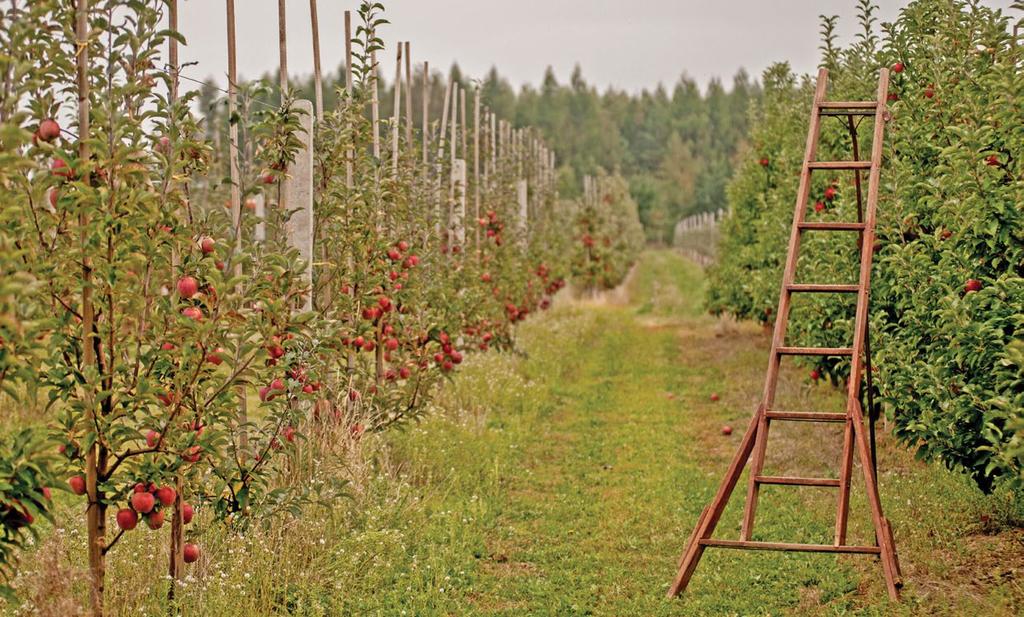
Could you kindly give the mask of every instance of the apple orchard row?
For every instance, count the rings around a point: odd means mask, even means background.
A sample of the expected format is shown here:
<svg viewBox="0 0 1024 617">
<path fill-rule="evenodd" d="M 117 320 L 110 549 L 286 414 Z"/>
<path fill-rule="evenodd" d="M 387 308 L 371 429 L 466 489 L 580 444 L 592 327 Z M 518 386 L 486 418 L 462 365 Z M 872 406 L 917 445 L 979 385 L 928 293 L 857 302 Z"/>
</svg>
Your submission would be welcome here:
<svg viewBox="0 0 1024 617">
<path fill-rule="evenodd" d="M 364 435 L 416 419 L 444 380 L 473 352 L 513 347 L 515 325 L 541 308 L 573 277 L 584 287 L 615 286 L 624 275 L 639 245 L 635 209 L 619 177 L 589 179 L 588 198 L 579 202 L 558 199 L 552 153 L 535 132 L 498 120 L 472 92 L 448 81 L 443 114 L 415 125 L 408 106 L 417 99 L 416 80 L 398 70 L 390 117 L 380 119 L 380 6 L 364 2 L 357 13 L 347 83 L 338 87 L 338 105 L 314 116 L 264 82 L 233 84 L 203 118 L 195 113 L 198 92 L 180 92 L 176 72 L 166 69 L 165 47 L 175 50 L 185 37 L 163 29 L 168 4 L 157 0 L 138 2 L 41 0 L 21 9 L 2 34 L 10 89 L 0 108 L 4 146 L 0 168 L 0 266 L 3 272 L 0 372 L 5 393 L 47 409 L 48 435 L 5 446 L 4 460 L 15 478 L 3 495 L 6 565 L 36 517 L 55 515 L 48 489 L 62 475 L 86 526 L 93 614 L 102 614 L 106 555 L 143 520 L 154 531 L 169 523 L 172 574 L 201 557 L 193 526 L 219 524 L 241 529 L 262 512 L 290 512 L 338 498 L 343 490 L 314 474 L 304 460 L 334 458 Z"/>
</svg>

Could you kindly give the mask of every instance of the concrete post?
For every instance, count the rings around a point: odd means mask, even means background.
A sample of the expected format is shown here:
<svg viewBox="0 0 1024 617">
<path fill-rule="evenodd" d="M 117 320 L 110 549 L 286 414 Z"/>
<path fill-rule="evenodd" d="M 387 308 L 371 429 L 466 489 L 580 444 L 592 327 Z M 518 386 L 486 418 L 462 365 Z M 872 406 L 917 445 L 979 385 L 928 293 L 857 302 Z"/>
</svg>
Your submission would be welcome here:
<svg viewBox="0 0 1024 617">
<path fill-rule="evenodd" d="M 300 130 L 298 135 L 301 145 L 286 182 L 292 213 L 287 224 L 287 237 L 289 246 L 296 248 L 305 263 L 303 279 L 310 291 L 312 287 L 314 214 L 313 210 L 313 173 L 314 169 L 313 148 L 313 103 L 307 100 L 298 100 L 293 104 L 300 112 Z M 308 293 L 304 299 L 303 310 L 312 310 L 312 294 Z"/>
</svg>

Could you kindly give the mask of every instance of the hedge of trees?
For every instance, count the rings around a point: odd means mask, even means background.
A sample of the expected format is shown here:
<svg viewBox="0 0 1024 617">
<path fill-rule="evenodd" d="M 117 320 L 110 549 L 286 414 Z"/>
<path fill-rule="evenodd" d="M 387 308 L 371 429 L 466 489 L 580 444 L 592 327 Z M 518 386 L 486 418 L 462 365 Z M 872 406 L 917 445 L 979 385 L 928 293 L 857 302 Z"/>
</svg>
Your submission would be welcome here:
<svg viewBox="0 0 1024 617">
<path fill-rule="evenodd" d="M 402 114 L 378 124 L 368 110 L 376 100 L 381 5 L 365 1 L 359 9 L 351 91 L 339 86 L 312 136 L 302 134 L 303 116 L 290 91 L 277 96 L 264 83 L 240 84 L 237 100 L 220 96 L 214 105 L 227 111 L 205 119 L 193 112 L 201 93 L 181 92 L 161 50 L 181 33 L 163 29 L 168 4 L 162 0 L 37 1 L 0 12 L 2 98 L 0 105 L 0 380 L 8 405 L 44 406 L 48 427 L 11 436 L 0 449 L 0 572 L 9 578 L 17 549 L 35 531 L 34 520 L 53 514 L 51 486 L 80 495 L 87 536 L 94 614 L 102 614 L 105 557 L 125 534 L 170 527 L 166 540 L 174 577 L 201 553 L 192 529 L 201 525 L 226 525 L 243 532 L 254 514 L 299 515 L 307 504 L 329 502 L 343 495 L 342 480 L 302 461 L 330 459 L 336 446 L 408 421 L 424 413 L 432 394 L 470 353 L 514 346 L 515 323 L 548 306 L 585 252 L 584 233 L 616 234 L 625 211 L 636 226 L 635 208 L 622 191 L 600 187 L 596 207 L 559 199 L 549 170 L 526 147 L 485 132 L 484 141 L 496 145 L 486 174 L 456 186 L 449 154 L 463 133 L 447 135 L 433 122 L 429 161 L 421 161 L 422 132 L 405 131 Z M 303 139 L 314 138 L 314 264 L 304 260 L 288 234 L 297 205 L 284 199 Z M 615 245 L 627 265 L 640 246 L 636 240 Z M 615 274 L 582 285 L 617 285 L 626 268 Z M 525 180 L 529 217 L 524 219 L 520 194 Z"/>
<path fill-rule="evenodd" d="M 916 448 L 920 456 L 968 473 L 984 491 L 999 484 L 1024 487 L 1024 379 L 1021 371 L 1024 346 L 1024 140 L 1022 51 L 1010 34 L 1015 22 L 999 11 L 961 0 L 914 0 L 893 23 L 878 24 L 870 0 L 859 1 L 861 31 L 850 46 L 840 47 L 834 37 L 835 18 L 823 18 L 822 65 L 830 70 L 830 99 L 867 101 L 874 97 L 879 67 L 891 67 L 890 120 L 887 127 L 872 294 L 871 323 L 877 387 L 897 438 Z M 719 265 L 711 271 L 709 309 L 770 322 L 776 303 L 813 88 L 810 78 L 795 76 L 786 64 L 777 64 L 765 72 L 763 98 L 751 108 L 751 147 L 728 189 L 731 217 L 724 223 Z M 790 338 L 808 346 L 848 346 L 854 307 L 830 297 L 802 300 L 794 309 Z M 805 282 L 855 282 L 857 246 L 827 233 L 810 233 L 803 244 L 798 277 Z M 857 220 L 851 175 L 816 176 L 808 209 L 811 220 Z M 825 121 L 819 160 L 849 158 L 851 142 L 847 128 L 837 121 Z M 809 378 L 845 379 L 848 362 L 820 361 L 809 368 Z M 862 151 L 870 147 L 869 130 L 862 130 Z"/>
</svg>

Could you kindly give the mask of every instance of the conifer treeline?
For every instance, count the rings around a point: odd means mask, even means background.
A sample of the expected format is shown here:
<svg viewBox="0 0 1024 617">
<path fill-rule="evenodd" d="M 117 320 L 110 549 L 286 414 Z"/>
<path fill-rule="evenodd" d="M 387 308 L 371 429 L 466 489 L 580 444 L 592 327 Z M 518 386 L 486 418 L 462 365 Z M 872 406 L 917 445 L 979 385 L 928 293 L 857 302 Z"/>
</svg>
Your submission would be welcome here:
<svg viewBox="0 0 1024 617">
<path fill-rule="evenodd" d="M 578 65 L 567 83 L 560 83 L 549 66 L 539 87 L 527 85 L 517 90 L 493 67 L 480 83 L 484 104 L 517 125 L 541 128 L 546 141 L 554 146 L 559 167 L 561 195 L 577 196 L 582 189 L 582 176 L 602 170 L 618 172 L 626 177 L 650 242 L 669 242 L 675 222 L 689 214 L 725 208 L 725 187 L 731 175 L 734 159 L 745 143 L 747 132 L 747 113 L 751 100 L 760 97 L 761 86 L 740 69 L 728 89 L 719 79 L 712 79 L 704 90 L 692 79 L 683 75 L 670 91 L 662 85 L 636 94 L 613 89 L 602 92 L 586 82 Z M 474 81 L 453 64 L 447 74 L 431 71 L 430 121 L 437 121 L 441 112 L 446 84 L 450 77 L 469 90 L 471 110 Z M 324 77 L 325 107 L 335 103 L 335 84 L 343 84 L 343 67 Z M 420 125 L 422 64 L 414 65 L 414 123 Z M 381 109 L 391 109 L 392 88 L 385 77 L 390 61 L 381 59 Z M 299 97 L 312 99 L 312 77 L 293 82 Z M 202 106 L 205 111 L 219 95 L 211 81 L 203 89 Z M 276 77 L 267 76 L 271 84 L 277 82 Z"/>
</svg>

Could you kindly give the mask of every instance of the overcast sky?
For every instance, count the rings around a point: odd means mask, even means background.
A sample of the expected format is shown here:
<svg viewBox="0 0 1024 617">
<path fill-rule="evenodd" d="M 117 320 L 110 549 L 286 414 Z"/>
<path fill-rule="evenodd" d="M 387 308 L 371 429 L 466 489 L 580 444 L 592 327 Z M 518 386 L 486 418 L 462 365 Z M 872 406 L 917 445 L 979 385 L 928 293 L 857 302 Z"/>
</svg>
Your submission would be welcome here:
<svg viewBox="0 0 1024 617">
<path fill-rule="evenodd" d="M 819 14 L 839 14 L 841 41 L 850 41 L 856 30 L 855 0 L 385 0 L 387 24 L 380 33 L 388 48 L 381 65 L 393 66 L 394 40 L 411 40 L 413 62 L 447 69 L 455 60 L 470 77 L 480 77 L 493 65 L 517 87 L 525 83 L 539 83 L 547 66 L 552 66 L 559 81 L 566 82 L 575 64 L 581 64 L 585 78 L 602 89 L 611 86 L 635 92 L 659 83 L 672 84 L 685 72 L 703 85 L 715 75 L 728 81 L 741 66 L 757 77 L 771 62 L 788 59 L 799 72 L 813 72 L 819 57 Z M 183 74 L 196 78 L 213 77 L 223 84 L 226 73 L 226 13 L 224 0 L 179 0 L 179 27 L 190 43 L 180 54 L 180 62 L 199 61 L 199 66 L 187 68 Z M 257 77 L 278 67 L 277 0 L 236 0 L 239 74 L 243 77 Z M 323 70 L 332 72 L 344 61 L 343 11 L 356 9 L 359 0 L 318 0 Z M 288 61 L 291 75 L 312 73 L 312 60 L 309 0 L 288 0 Z M 877 0 L 881 21 L 892 20 L 906 3 L 901 0 Z M 1008 8 L 1013 0 L 984 0 L 990 6 Z"/>
</svg>

